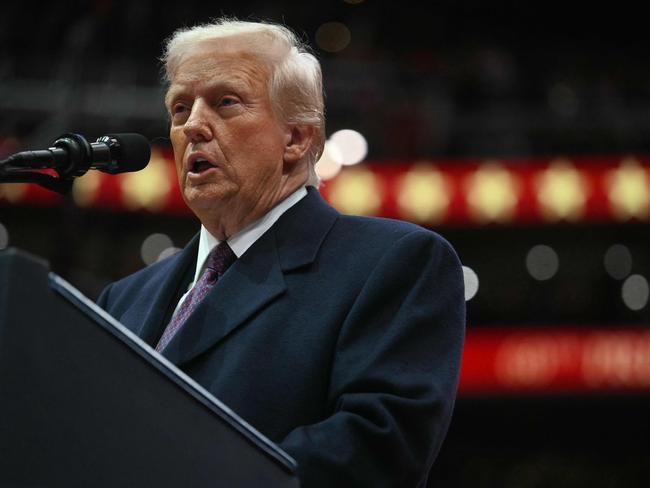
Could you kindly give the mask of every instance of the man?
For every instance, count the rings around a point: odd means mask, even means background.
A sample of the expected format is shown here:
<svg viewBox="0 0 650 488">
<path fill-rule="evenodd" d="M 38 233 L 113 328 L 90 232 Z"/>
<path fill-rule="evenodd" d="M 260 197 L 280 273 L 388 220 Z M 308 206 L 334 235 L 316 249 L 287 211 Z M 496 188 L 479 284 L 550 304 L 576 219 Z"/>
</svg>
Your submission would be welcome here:
<svg viewBox="0 0 650 488">
<path fill-rule="evenodd" d="M 169 86 L 165 102 L 171 118 L 170 133 L 180 185 L 185 201 L 202 223 L 201 231 L 182 252 L 107 287 L 98 303 L 298 461 L 301 486 L 422 487 L 449 425 L 457 382 L 464 330 L 464 303 L 461 267 L 451 246 L 437 234 L 405 222 L 340 215 L 320 198 L 314 166 L 322 150 L 325 137 L 320 65 L 284 26 L 224 20 L 178 32 L 168 42 L 164 58 Z M 220 264 L 235 260 L 226 271 Z"/>
</svg>

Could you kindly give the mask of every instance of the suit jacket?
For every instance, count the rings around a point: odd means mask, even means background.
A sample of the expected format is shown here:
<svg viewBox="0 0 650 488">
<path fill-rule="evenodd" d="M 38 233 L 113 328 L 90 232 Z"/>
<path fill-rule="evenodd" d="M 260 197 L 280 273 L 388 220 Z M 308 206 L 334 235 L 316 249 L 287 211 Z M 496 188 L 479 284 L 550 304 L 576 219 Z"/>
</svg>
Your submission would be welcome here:
<svg viewBox="0 0 650 488">
<path fill-rule="evenodd" d="M 393 487 L 422 486 L 448 428 L 455 396 L 464 334 L 465 310 L 462 272 L 457 255 L 441 236 L 413 224 L 385 219 L 343 216 L 324 202 L 316 190 L 310 189 L 307 196 L 291 208 L 228 269 L 163 352 L 166 357 L 297 460 L 302 487 L 324 486 Z M 182 252 L 106 287 L 98 303 L 126 326 L 154 345 L 182 289 L 182 277 L 192 273 L 198 245 L 197 235 Z"/>
</svg>

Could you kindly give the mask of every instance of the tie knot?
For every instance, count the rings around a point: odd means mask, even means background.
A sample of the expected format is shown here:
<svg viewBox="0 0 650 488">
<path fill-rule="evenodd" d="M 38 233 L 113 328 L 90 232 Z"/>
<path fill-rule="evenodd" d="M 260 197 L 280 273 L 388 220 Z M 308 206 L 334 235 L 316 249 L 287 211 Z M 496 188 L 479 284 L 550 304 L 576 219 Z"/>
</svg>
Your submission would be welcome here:
<svg viewBox="0 0 650 488">
<path fill-rule="evenodd" d="M 226 241 L 222 241 L 212 250 L 208 256 L 206 263 L 206 273 L 210 273 L 207 279 L 215 280 L 221 277 L 232 263 L 236 260 L 236 256 Z"/>
</svg>

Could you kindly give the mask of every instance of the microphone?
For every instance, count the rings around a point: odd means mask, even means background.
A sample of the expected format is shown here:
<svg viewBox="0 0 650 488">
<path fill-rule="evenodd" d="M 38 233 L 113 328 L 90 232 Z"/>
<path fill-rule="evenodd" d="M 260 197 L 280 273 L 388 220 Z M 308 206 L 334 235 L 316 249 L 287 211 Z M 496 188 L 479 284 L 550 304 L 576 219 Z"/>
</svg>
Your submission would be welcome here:
<svg viewBox="0 0 650 488">
<path fill-rule="evenodd" d="M 35 169 L 53 169 L 59 174 L 61 179 L 68 179 L 81 176 L 91 169 L 96 169 L 109 174 L 138 171 L 146 167 L 149 161 L 151 152 L 150 144 L 144 136 L 134 133 L 110 134 L 98 138 L 96 142 L 89 143 L 84 137 L 78 134 L 69 133 L 63 135 L 56 139 L 50 148 L 43 150 L 27 151 L 16 153 L 0 163 L 0 173 L 13 174 Z"/>
</svg>

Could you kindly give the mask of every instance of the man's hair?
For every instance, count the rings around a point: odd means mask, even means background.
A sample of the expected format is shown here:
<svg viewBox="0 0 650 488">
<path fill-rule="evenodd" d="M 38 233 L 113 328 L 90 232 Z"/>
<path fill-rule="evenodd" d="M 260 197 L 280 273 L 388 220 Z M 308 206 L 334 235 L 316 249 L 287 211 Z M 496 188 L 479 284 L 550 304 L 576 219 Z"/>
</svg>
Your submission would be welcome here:
<svg viewBox="0 0 650 488">
<path fill-rule="evenodd" d="M 325 121 L 321 67 L 319 62 L 311 52 L 309 47 L 285 26 L 264 22 L 249 22 L 228 18 L 220 18 L 210 23 L 188 28 L 181 28 L 174 32 L 166 42 L 162 58 L 165 70 L 165 82 L 171 83 L 181 61 L 185 54 L 198 44 L 207 41 L 229 40 L 228 46 L 233 46 L 256 56 L 270 68 L 269 93 L 277 116 L 288 123 L 314 126 L 314 132 L 312 143 L 305 156 L 309 167 L 308 185 L 319 187 L 319 179 L 315 171 L 315 165 L 322 153 L 325 141 Z"/>
</svg>

